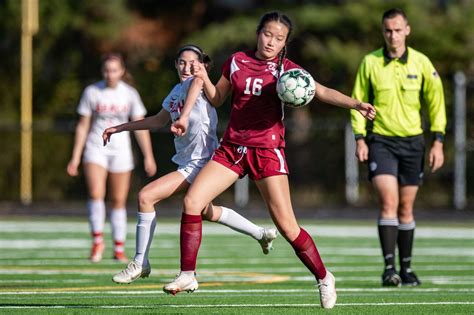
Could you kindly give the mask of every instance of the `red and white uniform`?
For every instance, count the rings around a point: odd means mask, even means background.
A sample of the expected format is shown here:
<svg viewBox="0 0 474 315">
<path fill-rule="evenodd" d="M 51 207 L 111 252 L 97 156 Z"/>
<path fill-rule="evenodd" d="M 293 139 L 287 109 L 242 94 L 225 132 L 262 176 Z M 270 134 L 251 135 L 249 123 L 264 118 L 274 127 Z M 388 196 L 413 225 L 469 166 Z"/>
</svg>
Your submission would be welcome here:
<svg viewBox="0 0 474 315">
<path fill-rule="evenodd" d="M 271 61 L 258 59 L 253 51 L 235 53 L 225 62 L 222 68 L 222 74 L 232 85 L 232 105 L 230 119 L 221 144 L 213 156 L 213 160 L 227 167 L 235 172 L 241 177 L 248 174 L 251 179 L 256 180 L 275 175 L 288 174 L 284 151 L 285 143 L 285 128 L 283 123 L 284 113 L 284 106 L 278 97 L 276 91 L 276 86 L 278 78 L 278 57 Z M 283 62 L 282 71 L 302 67 L 285 58 Z"/>
<path fill-rule="evenodd" d="M 234 53 L 224 64 L 222 68 L 222 74 L 232 84 L 232 107 L 230 120 L 222 141 L 251 147 L 280 148 L 285 147 L 285 128 L 283 122 L 284 112 L 282 103 L 276 94 L 276 86 L 278 78 L 278 57 L 270 61 L 257 59 L 254 51 Z M 302 67 L 285 58 L 282 71 Z"/>
<path fill-rule="evenodd" d="M 104 81 L 100 81 L 87 87 L 84 91 L 77 109 L 78 113 L 83 116 L 91 116 L 92 120 L 83 155 L 83 163 L 94 163 L 102 166 L 111 172 L 126 172 L 132 170 L 134 167 L 130 136 L 128 131 L 115 134 L 107 146 L 103 146 L 102 134 L 105 129 L 109 127 L 127 122 L 132 118 L 146 116 L 146 110 L 136 89 L 120 80 L 115 88 L 108 87 Z"/>
</svg>

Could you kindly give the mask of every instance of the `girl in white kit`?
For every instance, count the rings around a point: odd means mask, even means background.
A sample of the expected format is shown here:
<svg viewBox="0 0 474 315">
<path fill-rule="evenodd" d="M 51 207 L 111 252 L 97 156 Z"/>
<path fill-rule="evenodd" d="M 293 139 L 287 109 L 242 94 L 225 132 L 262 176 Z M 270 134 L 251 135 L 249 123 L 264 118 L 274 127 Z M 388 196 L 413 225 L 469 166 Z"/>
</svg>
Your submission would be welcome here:
<svg viewBox="0 0 474 315">
<path fill-rule="evenodd" d="M 103 134 L 104 145 L 115 139 L 116 135 L 112 135 L 119 132 L 143 129 L 152 129 L 164 127 L 170 120 L 174 122 L 184 114 L 189 120 L 189 127 L 185 135 L 174 138 L 176 153 L 171 160 L 178 165 L 177 170 L 162 176 L 144 187 L 139 193 L 139 210 L 137 217 L 136 253 L 134 258 L 125 269 L 115 275 L 112 280 L 117 283 L 129 283 L 139 278 L 148 277 L 151 271 L 148 255 L 156 224 L 155 204 L 189 187 L 201 169 L 211 157 L 218 144 L 216 132 L 217 122 L 217 116 L 216 111 L 202 93 L 189 97 L 194 105 L 187 113 L 182 112 L 185 101 L 188 96 L 189 87 L 193 79 L 190 70 L 192 63 L 202 63 L 208 67 L 211 59 L 197 46 L 193 45 L 187 45 L 179 49 L 175 64 L 180 81 L 172 90 L 163 102 L 163 108 L 155 116 L 151 116 L 139 121 L 129 122 L 106 129 Z M 250 236 L 259 242 L 265 255 L 272 249 L 272 242 L 277 236 L 276 228 L 264 228 L 254 224 L 231 209 L 214 205 L 210 203 L 202 214 L 204 218 L 227 226 L 239 232 Z"/>
<path fill-rule="evenodd" d="M 105 203 L 106 187 L 108 178 L 108 195 L 111 202 L 111 209 L 110 218 L 114 243 L 114 259 L 124 262 L 128 260 L 124 252 L 124 244 L 126 237 L 126 224 L 127 220 L 126 205 L 130 182 L 131 172 L 134 166 L 130 137 L 128 131 L 116 136 L 107 148 L 102 145 L 102 132 L 105 128 L 132 120 L 138 120 L 144 118 L 146 110 L 136 89 L 121 79 L 127 74 L 123 58 L 118 54 L 110 54 L 105 56 L 102 63 L 102 70 L 103 80 L 89 86 L 84 91 L 77 109 L 80 118 L 76 128 L 74 145 L 71 159 L 67 167 L 67 171 L 70 176 L 77 176 L 82 155 L 82 160 L 88 191 L 89 198 L 88 202 L 89 220 L 93 242 L 90 259 L 93 263 L 101 261 L 105 247 L 103 237 L 106 208 Z M 144 157 L 144 167 L 148 176 L 153 176 L 156 172 L 156 164 L 153 154 L 149 131 L 136 131 L 135 135 Z"/>
</svg>

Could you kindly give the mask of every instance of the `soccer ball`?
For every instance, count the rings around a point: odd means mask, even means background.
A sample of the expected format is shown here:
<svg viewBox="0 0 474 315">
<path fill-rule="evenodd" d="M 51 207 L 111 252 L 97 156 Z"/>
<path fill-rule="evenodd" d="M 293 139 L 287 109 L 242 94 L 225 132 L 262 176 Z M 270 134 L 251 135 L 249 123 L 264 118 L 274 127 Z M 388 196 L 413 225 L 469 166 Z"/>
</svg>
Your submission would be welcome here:
<svg viewBox="0 0 474 315">
<path fill-rule="evenodd" d="M 308 104 L 314 96 L 315 92 L 315 82 L 311 75 L 306 71 L 302 69 L 296 68 L 284 72 L 278 80 L 276 89 L 279 98 L 284 104 L 290 107 L 300 107 Z"/>
</svg>

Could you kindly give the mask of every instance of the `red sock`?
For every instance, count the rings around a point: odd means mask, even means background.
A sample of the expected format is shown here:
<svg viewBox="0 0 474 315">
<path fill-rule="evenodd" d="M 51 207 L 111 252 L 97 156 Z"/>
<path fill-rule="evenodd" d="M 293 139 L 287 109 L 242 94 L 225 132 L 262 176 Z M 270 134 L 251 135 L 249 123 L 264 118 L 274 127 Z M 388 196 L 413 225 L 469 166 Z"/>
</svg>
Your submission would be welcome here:
<svg viewBox="0 0 474 315">
<path fill-rule="evenodd" d="M 92 233 L 93 243 L 96 244 L 103 243 L 103 233 L 101 232 L 94 232 Z"/>
<path fill-rule="evenodd" d="M 296 254 L 308 269 L 315 275 L 316 279 L 324 279 L 326 275 L 326 269 L 313 240 L 309 234 L 301 227 L 299 236 L 291 243 L 291 244 L 294 249 Z"/>
<path fill-rule="evenodd" d="M 114 250 L 116 253 L 121 252 L 119 253 L 124 253 L 124 249 L 125 243 L 122 241 L 114 241 Z"/>
<path fill-rule="evenodd" d="M 194 271 L 196 268 L 196 264 L 197 256 L 201 241 L 202 235 L 202 220 L 201 215 L 190 215 L 183 213 L 181 221 L 180 237 L 181 255 L 181 271 Z"/>
</svg>

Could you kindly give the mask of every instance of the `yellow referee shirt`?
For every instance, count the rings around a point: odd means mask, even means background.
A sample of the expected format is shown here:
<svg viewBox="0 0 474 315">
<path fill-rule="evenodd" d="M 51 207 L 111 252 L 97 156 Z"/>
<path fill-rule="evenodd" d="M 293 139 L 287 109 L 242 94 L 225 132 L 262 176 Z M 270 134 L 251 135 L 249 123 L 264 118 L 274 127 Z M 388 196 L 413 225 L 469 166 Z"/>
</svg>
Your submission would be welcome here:
<svg viewBox="0 0 474 315">
<path fill-rule="evenodd" d="M 431 132 L 444 134 L 446 125 L 446 115 L 443 89 L 441 79 L 429 59 L 423 54 L 409 47 L 401 58 L 390 59 L 384 47 L 365 56 L 358 70 L 352 96 L 360 101 L 368 102 L 374 105 L 377 111 L 375 120 L 368 126 L 365 118 L 353 109 L 351 113 L 351 119 L 353 131 L 356 136 L 365 136 L 368 130 L 379 135 L 405 137 L 423 134 L 420 111 L 421 109 L 420 96 L 422 96 L 428 108 L 431 125 Z"/>
</svg>

